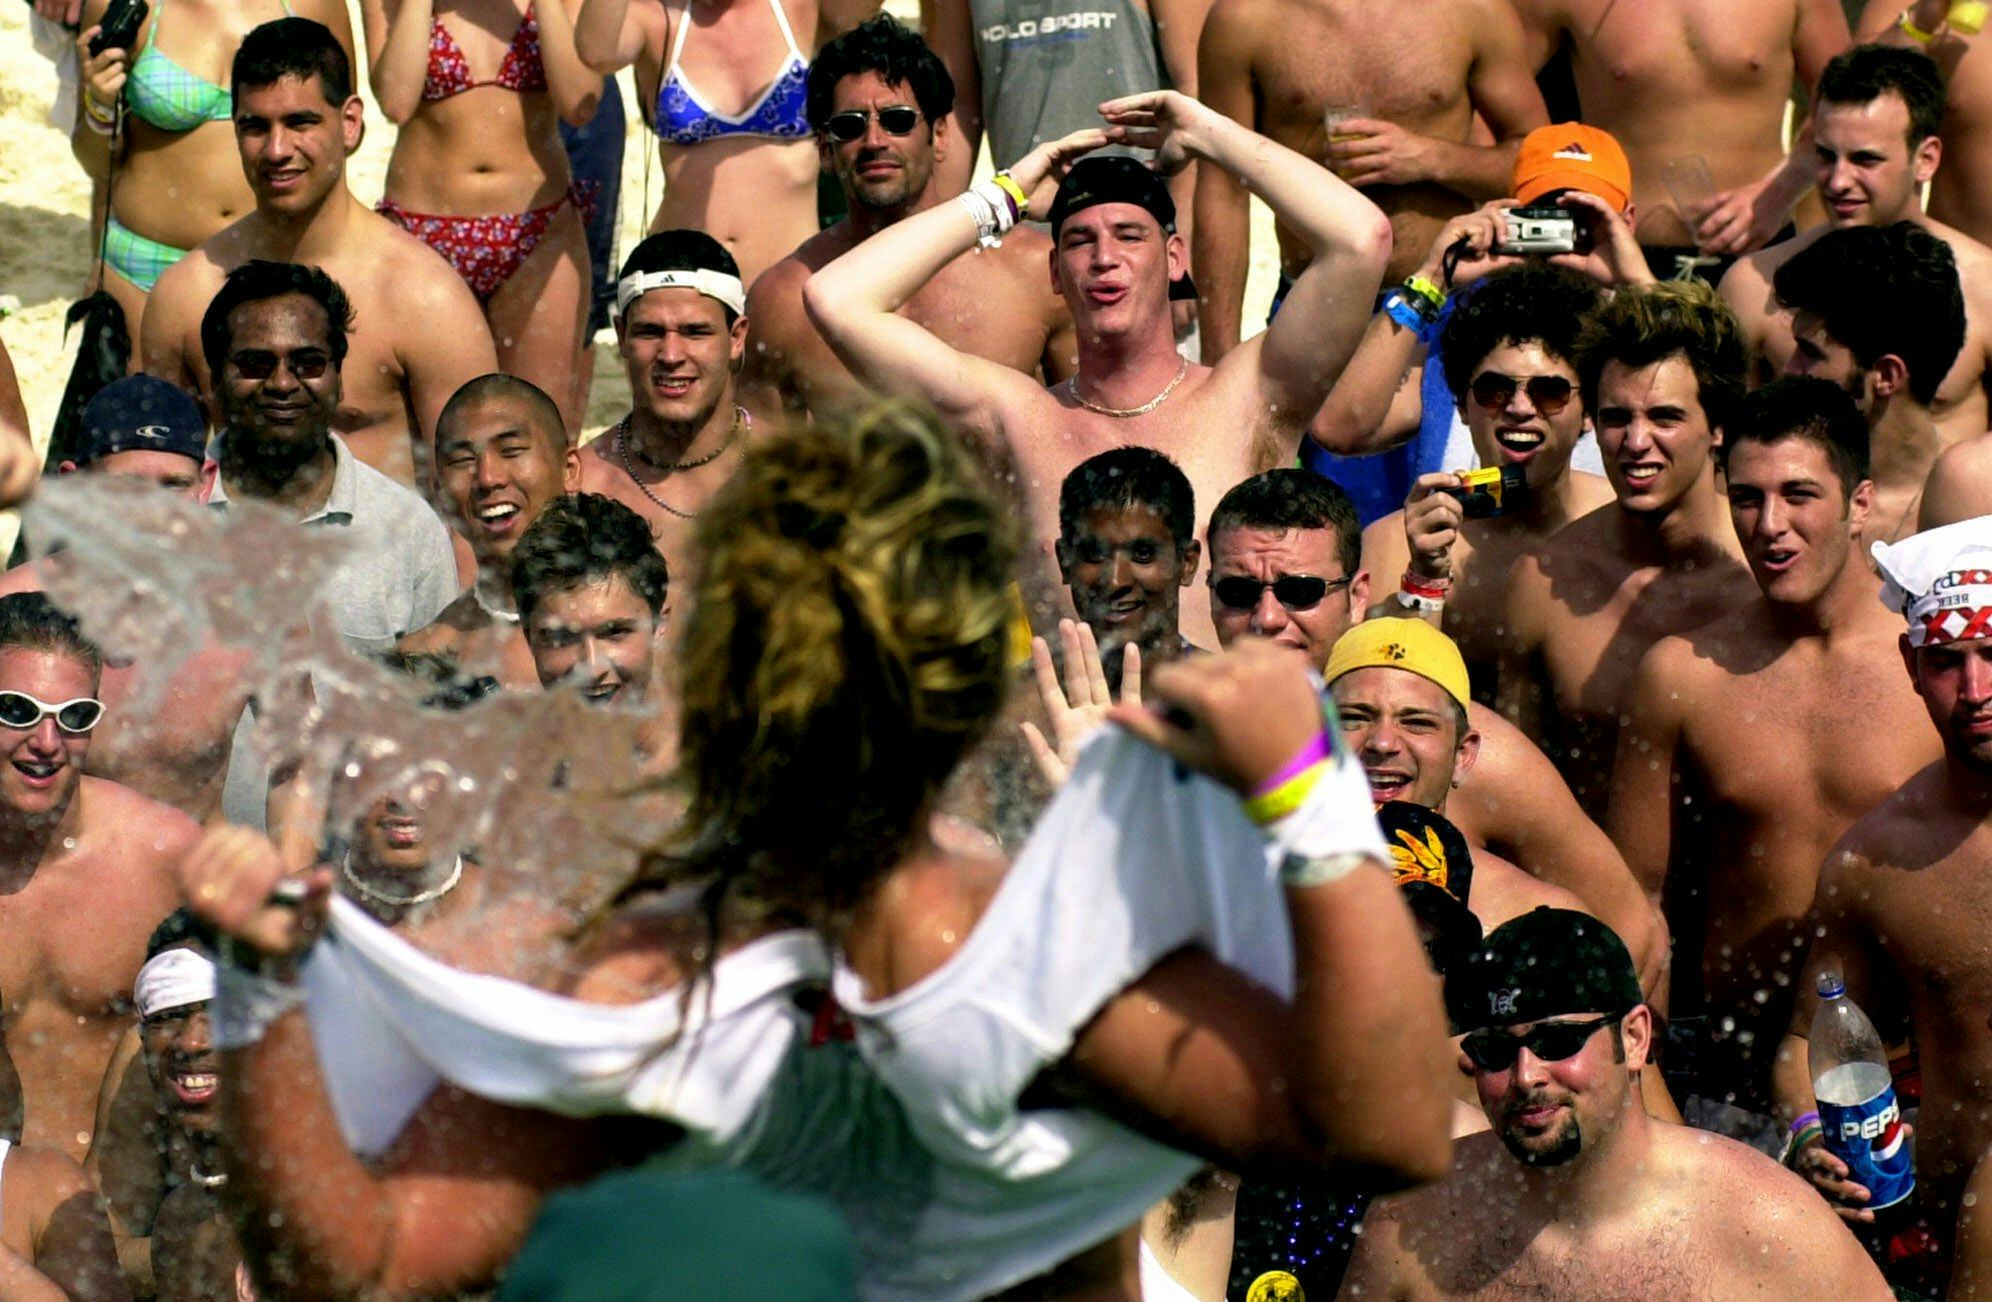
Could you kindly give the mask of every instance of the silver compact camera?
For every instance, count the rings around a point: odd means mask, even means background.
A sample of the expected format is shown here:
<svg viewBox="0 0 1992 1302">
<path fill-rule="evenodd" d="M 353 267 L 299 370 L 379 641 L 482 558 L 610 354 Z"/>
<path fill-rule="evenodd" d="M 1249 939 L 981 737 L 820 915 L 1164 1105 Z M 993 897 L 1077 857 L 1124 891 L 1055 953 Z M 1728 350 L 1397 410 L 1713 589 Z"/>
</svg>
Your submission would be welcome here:
<svg viewBox="0 0 1992 1302">
<path fill-rule="evenodd" d="M 1578 224 L 1568 209 L 1552 205 L 1531 205 L 1504 210 L 1505 236 L 1495 251 L 1504 255 L 1571 253 L 1576 250 Z"/>
</svg>

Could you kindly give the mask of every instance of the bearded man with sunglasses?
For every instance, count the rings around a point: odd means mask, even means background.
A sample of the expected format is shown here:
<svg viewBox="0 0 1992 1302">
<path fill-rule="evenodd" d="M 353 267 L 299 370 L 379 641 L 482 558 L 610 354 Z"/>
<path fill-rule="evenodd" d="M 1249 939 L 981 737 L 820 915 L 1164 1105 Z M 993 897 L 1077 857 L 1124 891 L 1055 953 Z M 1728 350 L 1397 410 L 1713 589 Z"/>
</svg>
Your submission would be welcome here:
<svg viewBox="0 0 1992 1302">
<path fill-rule="evenodd" d="M 1412 1194 L 1377 1201 L 1365 1221 L 1340 1296 L 1365 1299 L 1545 1296 L 1568 1300 L 1742 1295 L 1883 1302 L 1892 1294 L 1858 1243 L 1802 1182 L 1770 1159 L 1722 1138 L 1655 1122 L 1642 1106 L 1639 1082 L 1650 1061 L 1654 1025 L 1625 948 L 1609 930 L 1585 915 L 1544 907 L 1501 926 L 1446 982 L 1447 1003 L 1457 1030 L 1465 1032 L 1458 1066 L 1473 1083 L 1492 1130 L 1458 1141 L 1450 1178 Z"/>
<path fill-rule="evenodd" d="M 40 592 L 0 596 L 0 746 L 7 758 L 0 770 L 0 989 L 6 996 L 4 1037 L 22 1084 L 25 1127 L 16 1138 L 83 1160 L 94 1128 L 96 1095 L 111 1055 L 129 1024 L 129 998 L 151 930 L 179 901 L 173 869 L 199 832 L 186 815 L 108 780 L 82 776 L 92 734 L 105 714 L 98 692 L 102 668 L 101 652 Z"/>
<path fill-rule="evenodd" d="M 797 416 L 831 405 L 868 400 L 870 393 L 833 351 L 802 309 L 802 285 L 812 274 L 877 232 L 953 197 L 946 160 L 968 146 L 952 128 L 956 88 L 947 68 L 920 35 L 881 13 L 825 45 L 811 62 L 805 112 L 816 137 L 821 167 L 844 194 L 849 215 L 808 240 L 756 279 L 747 297 L 748 341 L 741 385 L 744 403 L 762 417 Z M 1013 230 L 998 248 L 961 253 L 938 271 L 898 309 L 949 347 L 1053 384 L 1075 372 L 1077 351 L 1071 315 L 1045 275 L 1051 240 L 1033 227 Z"/>
<path fill-rule="evenodd" d="M 438 516 L 418 495 L 356 458 L 332 428 L 340 400 L 352 311 L 342 288 L 316 268 L 253 259 L 229 273 L 201 319 L 201 344 L 213 382 L 212 402 L 223 423 L 218 439 L 219 474 L 208 501 L 223 510 L 233 498 L 254 499 L 295 517 L 305 527 L 339 529 L 348 544 L 347 558 L 332 575 L 323 594 L 347 645 L 364 654 L 384 653 L 401 633 L 427 626 L 457 595 L 457 573 L 449 534 Z"/>
</svg>

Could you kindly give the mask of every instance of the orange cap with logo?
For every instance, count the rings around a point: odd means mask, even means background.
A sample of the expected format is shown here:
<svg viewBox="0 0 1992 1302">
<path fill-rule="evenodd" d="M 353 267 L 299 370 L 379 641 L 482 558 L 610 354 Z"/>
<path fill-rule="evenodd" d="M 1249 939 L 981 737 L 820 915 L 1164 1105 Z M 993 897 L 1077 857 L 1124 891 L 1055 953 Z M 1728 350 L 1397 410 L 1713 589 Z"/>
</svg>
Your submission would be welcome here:
<svg viewBox="0 0 1992 1302">
<path fill-rule="evenodd" d="M 1597 196 L 1623 213 L 1630 202 L 1631 178 L 1629 161 L 1616 139 L 1602 129 L 1578 123 L 1565 123 L 1537 128 L 1522 139 L 1513 174 L 1513 196 L 1523 204 L 1531 204 L 1543 195 L 1559 189 L 1576 189 Z"/>
</svg>

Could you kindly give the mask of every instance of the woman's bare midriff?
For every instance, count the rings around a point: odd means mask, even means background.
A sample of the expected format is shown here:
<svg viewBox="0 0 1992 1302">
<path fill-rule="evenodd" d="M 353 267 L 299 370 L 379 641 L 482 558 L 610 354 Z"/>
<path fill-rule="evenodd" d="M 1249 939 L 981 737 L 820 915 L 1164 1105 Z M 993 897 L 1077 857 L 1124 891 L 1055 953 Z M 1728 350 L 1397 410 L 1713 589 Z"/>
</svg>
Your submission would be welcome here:
<svg viewBox="0 0 1992 1302">
<path fill-rule="evenodd" d="M 384 187 L 384 196 L 413 212 L 474 216 L 518 213 L 553 202 L 566 192 L 571 181 L 566 156 L 560 149 L 552 104 L 545 96 L 524 96 L 501 87 L 480 87 L 441 101 L 425 103 L 421 112 L 399 128 Z"/>
<path fill-rule="evenodd" d="M 111 208 L 118 222 L 141 236 L 184 250 L 194 248 L 252 209 L 255 201 L 243 175 L 230 122 L 211 122 L 184 133 L 163 133 L 127 115 L 130 146 L 117 171 Z"/>
<path fill-rule="evenodd" d="M 816 202 L 818 163 L 815 146 L 810 140 L 782 141 L 764 137 L 739 137 L 711 141 L 688 147 L 660 146 L 666 188 L 651 231 L 689 227 L 705 231 L 723 243 L 735 257 L 747 282 L 787 255 L 818 229 Z"/>
</svg>

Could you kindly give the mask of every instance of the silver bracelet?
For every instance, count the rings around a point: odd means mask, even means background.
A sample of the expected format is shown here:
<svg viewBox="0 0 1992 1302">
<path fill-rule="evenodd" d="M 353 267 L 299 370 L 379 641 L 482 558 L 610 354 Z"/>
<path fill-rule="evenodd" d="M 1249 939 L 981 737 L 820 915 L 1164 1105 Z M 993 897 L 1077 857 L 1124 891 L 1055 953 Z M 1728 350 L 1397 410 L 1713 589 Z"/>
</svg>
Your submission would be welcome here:
<svg viewBox="0 0 1992 1302">
<path fill-rule="evenodd" d="M 978 231 L 978 243 L 984 247 L 995 247 L 1000 244 L 1002 235 L 1014 226 L 1016 218 L 1013 214 L 1009 196 L 993 182 L 984 182 L 971 187 L 958 196 L 958 201 L 974 220 Z"/>
<path fill-rule="evenodd" d="M 1281 858 L 1279 869 L 1279 877 L 1282 887 L 1301 888 L 1325 885 L 1341 879 L 1363 864 L 1375 861 L 1375 856 L 1368 851 L 1350 850 L 1317 856 L 1289 853 Z"/>
</svg>

